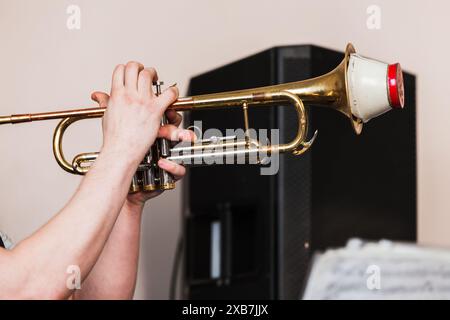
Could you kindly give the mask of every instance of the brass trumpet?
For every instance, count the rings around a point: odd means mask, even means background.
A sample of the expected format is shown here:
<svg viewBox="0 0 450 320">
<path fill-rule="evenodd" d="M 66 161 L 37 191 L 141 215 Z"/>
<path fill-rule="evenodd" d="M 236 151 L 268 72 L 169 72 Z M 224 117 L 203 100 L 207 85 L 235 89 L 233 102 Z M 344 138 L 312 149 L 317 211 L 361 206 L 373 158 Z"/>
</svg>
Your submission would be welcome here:
<svg viewBox="0 0 450 320">
<path fill-rule="evenodd" d="M 344 60 L 332 71 L 316 78 L 295 82 L 258 88 L 180 98 L 168 108 L 178 111 L 185 111 L 222 108 L 242 108 L 244 120 L 245 132 L 249 131 L 248 108 L 269 105 L 291 104 L 295 108 L 298 118 L 298 133 L 292 141 L 276 145 L 262 145 L 259 141 L 250 139 L 247 135 L 244 139 L 201 140 L 189 147 L 170 149 L 167 141 L 158 140 L 146 156 L 133 179 L 130 192 L 174 189 L 173 178 L 157 167 L 157 161 L 161 157 L 183 164 L 191 163 L 192 160 L 234 155 L 248 156 L 263 153 L 267 154 L 291 152 L 295 155 L 300 155 L 309 149 L 314 141 L 317 131 L 309 141 L 307 137 L 308 121 L 304 103 L 328 107 L 339 111 L 349 119 L 356 134 L 360 133 L 364 123 L 377 116 L 394 108 L 404 108 L 403 79 L 400 64 L 387 64 L 357 55 L 352 44 L 347 44 Z M 55 119 L 62 119 L 55 129 L 53 140 L 53 150 L 55 158 L 60 167 L 69 173 L 83 175 L 88 172 L 90 164 L 97 158 L 98 153 L 83 153 L 76 156 L 71 163 L 64 156 L 62 145 L 64 132 L 73 123 L 84 119 L 102 117 L 106 109 L 98 107 L 94 108 L 52 112 L 4 116 L 0 117 L 0 124 L 28 122 Z M 156 83 L 157 94 L 160 90 L 160 83 Z M 162 125 L 167 121 L 162 119 Z"/>
</svg>

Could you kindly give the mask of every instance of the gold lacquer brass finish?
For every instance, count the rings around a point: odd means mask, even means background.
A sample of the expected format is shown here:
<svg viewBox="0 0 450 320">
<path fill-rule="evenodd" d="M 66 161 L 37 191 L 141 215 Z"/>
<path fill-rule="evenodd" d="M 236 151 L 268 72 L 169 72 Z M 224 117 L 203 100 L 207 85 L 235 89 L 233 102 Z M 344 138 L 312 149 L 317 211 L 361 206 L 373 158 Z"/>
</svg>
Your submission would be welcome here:
<svg viewBox="0 0 450 320">
<path fill-rule="evenodd" d="M 178 147 L 167 150 L 167 142 L 160 141 L 152 148 L 140 166 L 131 184 L 130 192 L 174 189 L 175 185 L 172 177 L 164 175 L 155 164 L 160 156 L 183 164 L 199 158 L 204 159 L 211 156 L 243 155 L 248 156 L 263 152 L 269 154 L 277 152 L 291 152 L 295 155 L 300 155 L 310 148 L 316 136 L 317 131 L 311 140 L 307 140 L 308 120 L 304 104 L 310 104 L 328 107 L 339 111 L 350 119 L 355 132 L 359 134 L 362 129 L 363 122 L 353 115 L 349 101 L 347 83 L 347 71 L 350 55 L 356 52 L 352 45 L 348 43 L 343 61 L 332 71 L 324 75 L 306 80 L 264 87 L 180 98 L 168 108 L 178 111 L 191 111 L 207 109 L 243 108 L 246 135 L 245 140 L 227 139 L 218 142 L 203 140 L 189 147 Z M 73 123 L 88 118 L 102 117 L 106 108 L 94 108 L 32 114 L 25 114 L 0 117 L 0 124 L 17 123 L 55 119 L 62 119 L 54 131 L 53 148 L 55 158 L 60 167 L 69 173 L 82 175 L 88 172 L 90 166 L 97 157 L 97 152 L 78 154 L 71 163 L 64 156 L 62 145 L 65 130 Z M 298 118 L 298 129 L 295 138 L 291 141 L 283 144 L 264 146 L 247 136 L 249 122 L 247 108 L 272 105 L 278 106 L 282 104 L 290 104 L 295 108 Z M 222 152 L 214 151 L 217 147 L 227 150 Z M 156 90 L 160 93 L 160 83 L 156 83 Z"/>
</svg>

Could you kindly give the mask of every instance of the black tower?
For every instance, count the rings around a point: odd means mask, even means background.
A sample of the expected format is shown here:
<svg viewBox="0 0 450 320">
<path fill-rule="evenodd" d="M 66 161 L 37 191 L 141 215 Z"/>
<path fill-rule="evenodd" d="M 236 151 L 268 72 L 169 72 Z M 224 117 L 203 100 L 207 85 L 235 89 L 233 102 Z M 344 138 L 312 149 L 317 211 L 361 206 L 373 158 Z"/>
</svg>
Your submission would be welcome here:
<svg viewBox="0 0 450 320">
<path fill-rule="evenodd" d="M 184 252 L 183 292 L 185 298 L 194 299 L 298 299 L 311 255 L 316 250 L 343 245 L 351 236 L 369 239 L 416 240 L 416 193 L 415 76 L 404 73 L 406 107 L 401 111 L 393 111 L 367 123 L 359 137 L 355 135 L 347 118 L 333 110 L 317 107 L 309 107 L 310 129 L 319 131 L 317 141 L 307 153 L 299 157 L 289 154 L 281 155 L 278 175 L 262 176 L 258 166 L 244 165 L 191 168 L 185 183 L 183 229 L 185 245 Z M 342 53 L 310 45 L 273 48 L 193 78 L 190 83 L 190 95 L 250 88 L 306 79 L 323 74 L 335 68 L 343 58 Z M 256 128 L 281 128 L 281 141 L 286 141 L 293 137 L 297 128 L 295 112 L 288 107 L 276 108 L 249 108 L 250 126 Z M 190 114 L 187 121 L 203 120 L 203 128 L 220 128 L 225 136 L 226 128 L 243 128 L 242 110 L 227 111 L 203 111 Z"/>
</svg>

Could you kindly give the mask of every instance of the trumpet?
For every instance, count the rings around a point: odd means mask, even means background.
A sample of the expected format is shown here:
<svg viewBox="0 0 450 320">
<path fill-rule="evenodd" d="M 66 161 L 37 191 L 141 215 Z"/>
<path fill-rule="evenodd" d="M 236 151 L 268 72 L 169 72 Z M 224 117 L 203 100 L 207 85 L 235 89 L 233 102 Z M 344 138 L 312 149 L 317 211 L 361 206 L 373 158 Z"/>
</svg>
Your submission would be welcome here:
<svg viewBox="0 0 450 320">
<path fill-rule="evenodd" d="M 402 72 L 400 64 L 388 64 L 364 57 L 356 53 L 353 45 L 349 43 L 346 48 L 344 59 L 335 69 L 324 75 L 306 80 L 250 89 L 216 93 L 180 98 L 168 108 L 178 111 L 192 111 L 208 109 L 242 109 L 245 134 L 249 131 L 248 108 L 267 106 L 291 105 L 295 108 L 298 120 L 298 127 L 296 135 L 291 141 L 272 145 L 261 144 L 257 139 L 252 139 L 246 134 L 244 140 L 235 137 L 220 139 L 204 139 L 186 147 L 169 147 L 169 141 L 158 139 L 142 161 L 131 183 L 130 192 L 174 189 L 175 185 L 172 177 L 157 166 L 157 161 L 162 157 L 188 166 L 191 162 L 206 164 L 206 159 L 213 157 L 240 156 L 249 157 L 261 154 L 290 153 L 301 155 L 311 147 L 317 135 L 317 130 L 311 139 L 307 138 L 308 120 L 305 104 L 328 107 L 339 112 L 348 118 L 356 134 L 360 134 L 364 123 L 392 109 L 401 109 L 404 105 L 404 92 Z M 56 160 L 60 167 L 69 173 L 81 175 L 85 175 L 99 154 L 94 152 L 78 154 L 70 163 L 65 157 L 63 150 L 63 137 L 67 128 L 75 122 L 85 119 L 102 117 L 107 108 L 97 107 L 93 108 L 30 114 L 22 114 L 6 116 L 0 116 L 0 124 L 11 124 L 56 119 L 62 119 L 55 129 L 53 139 L 53 152 Z M 160 93 L 162 83 L 155 83 L 156 93 Z M 162 118 L 161 125 L 167 124 L 167 119 Z M 257 163 L 261 163 L 259 157 Z"/>
</svg>

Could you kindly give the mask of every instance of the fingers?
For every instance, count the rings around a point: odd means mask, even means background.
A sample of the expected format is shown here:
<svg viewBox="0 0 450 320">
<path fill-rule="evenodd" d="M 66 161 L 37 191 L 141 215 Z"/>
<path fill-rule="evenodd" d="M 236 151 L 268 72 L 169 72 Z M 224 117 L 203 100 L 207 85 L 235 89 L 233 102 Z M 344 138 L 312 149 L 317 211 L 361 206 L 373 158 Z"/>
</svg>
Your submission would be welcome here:
<svg viewBox="0 0 450 320">
<path fill-rule="evenodd" d="M 127 92 L 137 92 L 139 97 L 143 98 L 154 97 L 153 88 L 153 83 L 159 79 L 156 70 L 153 68 L 144 68 L 142 64 L 132 61 L 124 65 L 118 65 L 115 69 L 113 75 L 111 95 L 116 96 L 112 93 L 118 90 L 127 89 Z M 178 87 L 172 86 L 167 89 L 159 96 L 154 100 L 156 108 L 160 110 L 161 117 L 166 109 L 178 99 L 179 94 Z M 179 114 L 171 112 L 172 113 L 168 113 L 169 121 L 177 126 L 181 123 L 182 119 Z"/>
<path fill-rule="evenodd" d="M 145 68 L 139 73 L 138 84 L 138 90 L 139 96 L 143 98 L 151 96 L 153 96 L 153 83 L 158 80 L 158 76 L 156 70 L 153 68 Z"/>
<path fill-rule="evenodd" d="M 173 125 L 178 127 L 181 123 L 182 121 L 182 117 L 179 113 L 174 110 L 167 110 L 165 114 L 170 124 L 174 124 Z"/>
<path fill-rule="evenodd" d="M 163 138 L 172 141 L 194 141 L 196 140 L 196 136 L 194 132 L 193 131 L 179 128 L 177 126 L 170 124 L 168 124 L 161 127 L 158 132 L 158 136 L 159 138 Z"/>
<path fill-rule="evenodd" d="M 116 90 L 120 90 L 124 88 L 124 84 L 125 74 L 124 76 L 125 70 L 125 66 L 122 64 L 118 65 L 117 65 L 113 72 L 112 83 L 112 88 L 111 92 L 112 92 Z"/>
<path fill-rule="evenodd" d="M 160 159 L 158 162 L 158 166 L 162 169 L 170 173 L 176 179 L 174 180 L 178 180 L 180 179 L 185 175 L 186 171 L 185 167 L 169 160 L 165 159 Z"/>
<path fill-rule="evenodd" d="M 178 99 L 179 93 L 178 88 L 172 86 L 163 91 L 161 95 L 157 97 L 156 101 L 156 105 L 160 110 L 162 115 L 168 107 L 172 104 Z"/>
<path fill-rule="evenodd" d="M 100 107 L 107 107 L 107 106 L 109 99 L 109 95 L 103 92 L 96 91 L 91 94 L 91 99 L 99 104 Z"/>
<path fill-rule="evenodd" d="M 140 72 L 144 69 L 143 65 L 137 62 L 131 61 L 132 62 L 128 62 L 125 68 L 125 73 L 124 78 L 125 76 L 124 84 L 125 82 L 125 88 L 131 91 L 137 91 L 138 89 L 138 76 Z"/>
</svg>

